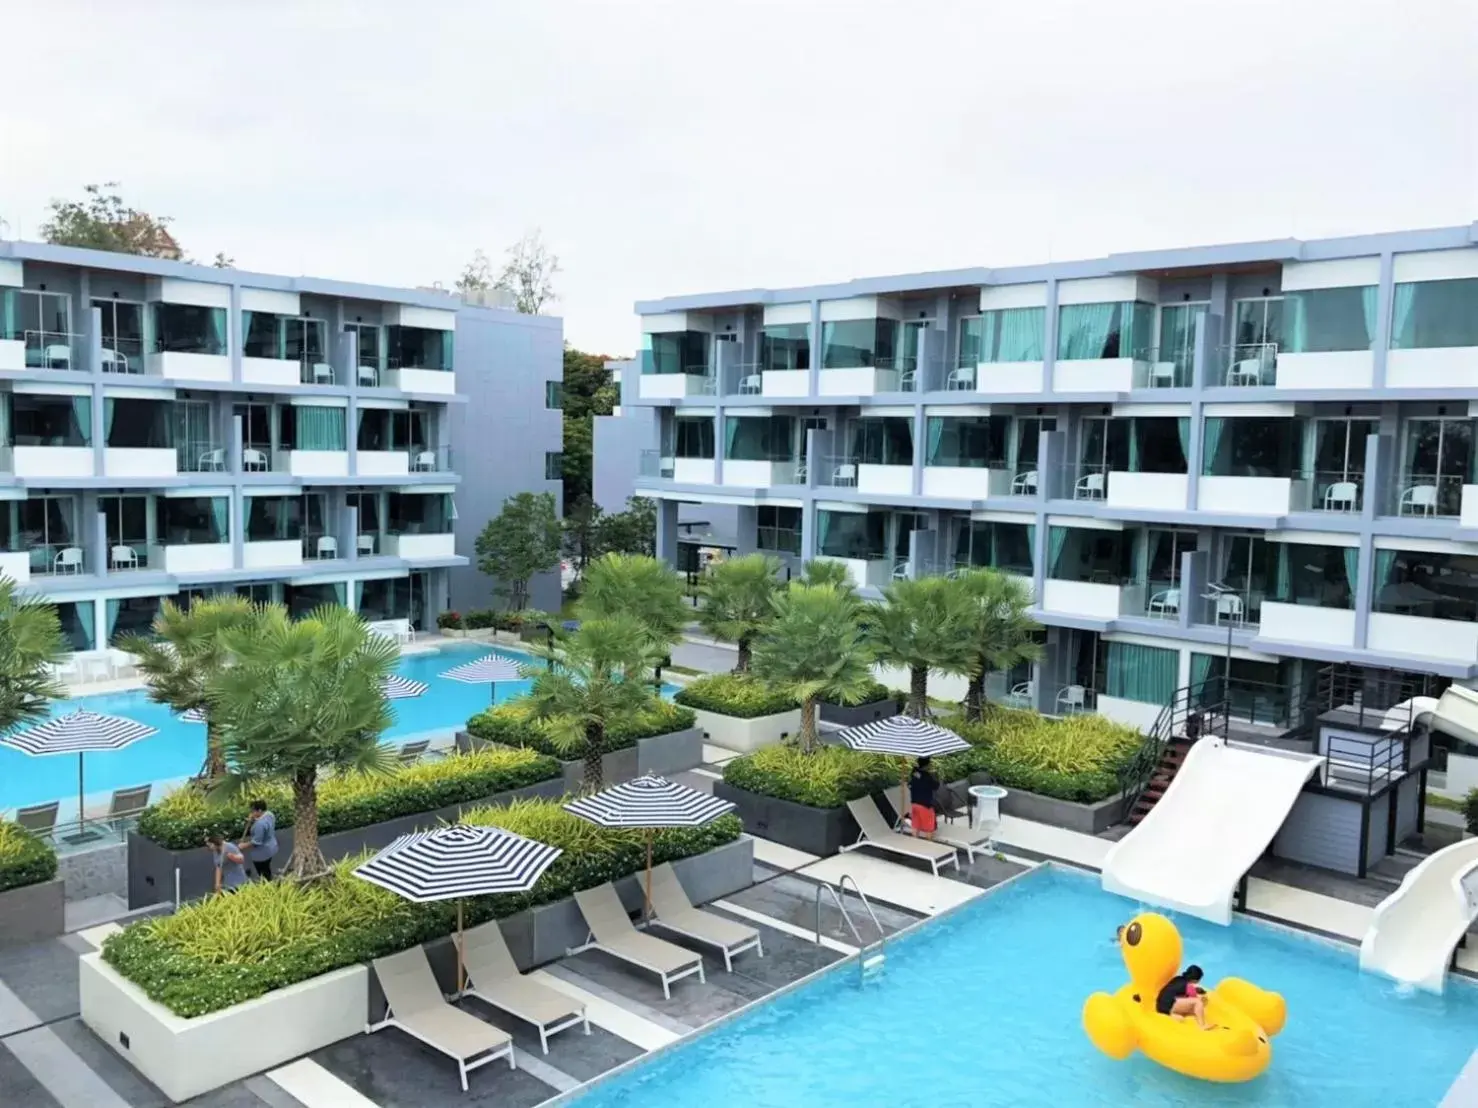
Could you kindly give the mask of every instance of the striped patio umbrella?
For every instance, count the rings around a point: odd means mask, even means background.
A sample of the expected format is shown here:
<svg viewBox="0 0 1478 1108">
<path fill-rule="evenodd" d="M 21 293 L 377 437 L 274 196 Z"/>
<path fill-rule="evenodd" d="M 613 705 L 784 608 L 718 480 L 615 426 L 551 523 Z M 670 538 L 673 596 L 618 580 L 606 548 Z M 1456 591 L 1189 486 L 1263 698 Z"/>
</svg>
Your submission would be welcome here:
<svg viewBox="0 0 1478 1108">
<path fill-rule="evenodd" d="M 562 850 L 499 828 L 452 825 L 403 835 L 354 870 L 354 875 L 417 903 L 456 899 L 458 903 L 458 991 L 463 989 L 463 901 L 464 897 L 525 892 L 534 887 Z"/>
<path fill-rule="evenodd" d="M 932 722 L 904 715 L 890 717 L 843 729 L 836 736 L 841 744 L 859 751 L 900 756 L 903 760 L 900 780 L 899 819 L 907 810 L 907 786 L 910 759 L 930 757 L 969 750 L 971 745 L 955 733 Z"/>
<path fill-rule="evenodd" d="M 442 672 L 440 677 L 469 684 L 489 683 L 490 687 L 490 703 L 495 701 L 496 683 L 500 681 L 521 680 L 526 678 L 522 668 L 518 663 L 496 654 L 490 654 Z"/>
<path fill-rule="evenodd" d="M 627 829 L 643 829 L 646 833 L 646 915 L 651 916 L 652 831 L 661 828 L 698 827 L 734 810 L 734 804 L 652 774 L 648 774 L 589 795 L 575 799 L 564 806 L 567 811 L 600 826 Z"/>
<path fill-rule="evenodd" d="M 382 682 L 382 689 L 387 699 L 392 700 L 416 698 L 425 694 L 429 687 L 426 683 L 392 674 Z M 196 707 L 183 712 L 180 719 L 193 723 L 206 723 L 205 713 Z"/>
<path fill-rule="evenodd" d="M 56 717 L 28 730 L 0 737 L 0 743 L 31 756 L 76 754 L 78 758 L 78 840 L 89 836 L 83 825 L 85 786 L 85 753 L 90 752 L 120 750 L 141 739 L 156 734 L 156 729 L 133 719 L 79 710 Z"/>
</svg>

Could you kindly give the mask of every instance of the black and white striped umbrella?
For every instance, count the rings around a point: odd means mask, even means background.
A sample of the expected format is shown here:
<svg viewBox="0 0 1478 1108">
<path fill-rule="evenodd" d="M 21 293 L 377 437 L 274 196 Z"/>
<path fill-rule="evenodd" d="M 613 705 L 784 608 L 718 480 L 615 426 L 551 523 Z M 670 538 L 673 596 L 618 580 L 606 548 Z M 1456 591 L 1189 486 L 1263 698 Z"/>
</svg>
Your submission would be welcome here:
<svg viewBox="0 0 1478 1108">
<path fill-rule="evenodd" d="M 425 694 L 429 687 L 426 683 L 392 674 L 382 681 L 382 691 L 387 699 L 392 700 L 416 698 Z M 182 720 L 193 723 L 206 723 L 205 713 L 201 709 L 193 708 L 181 714 Z"/>
<path fill-rule="evenodd" d="M 156 729 L 132 719 L 79 709 L 54 718 L 29 730 L 0 737 L 0 743 L 33 756 L 55 755 L 117 750 L 156 733 Z"/>
<path fill-rule="evenodd" d="M 926 720 L 903 715 L 890 717 L 843 729 L 836 736 L 841 744 L 860 751 L 909 757 L 930 757 L 969 750 L 971 745 L 955 733 Z"/>
<path fill-rule="evenodd" d="M 453 825 L 404 835 L 354 870 L 355 875 L 418 903 L 472 896 L 525 892 L 532 888 L 563 851 L 499 828 Z"/>
<path fill-rule="evenodd" d="M 472 684 L 477 684 L 524 679 L 524 674 L 519 664 L 497 654 L 488 654 L 474 661 L 457 666 L 443 672 L 441 676 L 451 680 Z"/>
<path fill-rule="evenodd" d="M 567 803 L 565 810 L 601 826 L 617 828 L 650 829 L 701 826 L 733 810 L 734 804 L 652 774 L 648 774 Z"/>
</svg>

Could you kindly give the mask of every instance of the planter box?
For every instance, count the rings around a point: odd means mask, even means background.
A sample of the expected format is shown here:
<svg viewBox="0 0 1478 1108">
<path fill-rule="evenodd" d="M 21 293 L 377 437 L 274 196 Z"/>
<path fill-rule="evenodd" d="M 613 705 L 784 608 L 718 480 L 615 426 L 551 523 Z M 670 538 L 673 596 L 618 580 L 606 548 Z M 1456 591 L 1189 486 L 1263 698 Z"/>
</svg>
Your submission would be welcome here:
<svg viewBox="0 0 1478 1108">
<path fill-rule="evenodd" d="M 820 702 L 819 709 L 819 720 L 836 724 L 846 727 L 855 726 L 898 715 L 897 702 L 891 697 L 883 700 L 855 705 L 842 705 Z"/>
<path fill-rule="evenodd" d="M 23 944 L 56 937 L 64 933 L 65 883 L 59 876 L 49 881 L 0 892 L 0 946 Z"/>
<path fill-rule="evenodd" d="M 467 637 L 467 633 L 465 629 L 438 628 L 438 633 L 442 636 L 451 639 L 463 639 Z"/>
<path fill-rule="evenodd" d="M 183 1101 L 365 1032 L 370 972 L 366 965 L 353 966 L 302 982 L 222 1011 L 186 1020 L 150 1000 L 142 991 L 103 962 L 100 952 L 82 956 L 77 976 L 81 1014 L 87 1026 L 175 1102 Z"/>
<path fill-rule="evenodd" d="M 687 730 L 639 739 L 636 746 L 606 753 L 602 760 L 602 776 L 605 783 L 610 784 L 628 780 L 646 773 L 668 775 L 694 768 L 702 763 L 703 732 L 695 726 Z M 564 788 L 566 792 L 579 792 L 583 777 L 583 760 L 564 760 Z M 474 749 L 474 738 L 464 730 L 457 733 L 456 746 L 459 751 L 466 752 Z"/>
<path fill-rule="evenodd" d="M 746 832 L 822 857 L 837 854 L 841 847 L 856 842 L 860 830 L 847 808 L 828 809 L 816 808 L 777 798 L 755 794 L 720 781 L 714 781 L 712 795 L 735 803 Z M 896 789 L 890 799 L 886 792 L 874 793 L 874 799 L 883 802 L 885 814 L 892 812 L 896 799 Z"/>
<path fill-rule="evenodd" d="M 750 753 L 764 746 L 776 744 L 784 737 L 798 733 L 800 725 L 800 708 L 781 713 L 753 718 L 741 718 L 703 710 L 695 710 L 697 727 L 705 733 L 706 741 L 723 748 L 743 753 Z"/>
<path fill-rule="evenodd" d="M 211 893 L 215 868 L 206 848 L 178 851 L 168 849 L 130 830 L 128 837 L 128 898 L 130 910 L 175 899 L 175 873 L 179 872 L 179 892 L 182 900 L 191 900 Z M 321 836 L 321 848 L 329 862 L 370 849 L 381 849 L 402 834 L 434 827 L 445 821 L 455 821 L 463 808 L 508 802 L 513 799 L 534 797 L 557 798 L 565 794 L 564 780 L 555 778 L 529 786 L 429 812 L 418 813 L 363 827 Z M 278 830 L 279 851 L 274 867 L 285 865 L 292 851 L 293 828 Z"/>
<path fill-rule="evenodd" d="M 503 630 L 496 630 L 493 634 L 493 641 L 512 645 L 520 643 L 521 639 L 519 633 Z"/>
<path fill-rule="evenodd" d="M 1123 807 L 1123 796 L 1116 796 L 1090 804 L 1061 800 L 1008 788 L 1000 809 L 1003 814 L 1047 824 L 1091 835 L 1097 835 L 1119 822 Z"/>
<path fill-rule="evenodd" d="M 472 641 L 489 642 L 493 641 L 496 633 L 493 628 L 486 628 L 472 629 L 468 628 L 463 630 L 463 637 L 468 640 Z"/>
</svg>

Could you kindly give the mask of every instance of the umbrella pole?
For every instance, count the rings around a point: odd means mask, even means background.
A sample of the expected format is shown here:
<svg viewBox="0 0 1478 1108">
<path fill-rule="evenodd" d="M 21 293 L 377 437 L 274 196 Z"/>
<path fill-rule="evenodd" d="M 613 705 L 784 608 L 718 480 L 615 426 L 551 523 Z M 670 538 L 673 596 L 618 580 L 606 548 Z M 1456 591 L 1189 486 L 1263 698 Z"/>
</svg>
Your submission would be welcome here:
<svg viewBox="0 0 1478 1108">
<path fill-rule="evenodd" d="M 78 793 L 79 801 L 78 824 L 78 839 L 85 835 L 85 814 L 84 799 L 85 795 L 84 780 L 84 765 L 85 753 L 79 750 L 78 759 Z"/>
<path fill-rule="evenodd" d="M 465 990 L 465 960 L 463 920 L 463 900 L 458 897 L 457 906 L 457 941 L 456 945 L 457 957 L 457 990 L 459 998 Z"/>
<path fill-rule="evenodd" d="M 651 917 L 652 850 L 653 832 L 649 827 L 646 831 L 646 878 L 644 916 L 648 921 Z"/>
</svg>

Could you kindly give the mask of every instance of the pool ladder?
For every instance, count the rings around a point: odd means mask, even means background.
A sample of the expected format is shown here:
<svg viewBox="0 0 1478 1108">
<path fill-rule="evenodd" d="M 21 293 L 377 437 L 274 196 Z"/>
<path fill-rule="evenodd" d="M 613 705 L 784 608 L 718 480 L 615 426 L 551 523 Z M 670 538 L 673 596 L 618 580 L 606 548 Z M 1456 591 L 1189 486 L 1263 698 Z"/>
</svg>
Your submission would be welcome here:
<svg viewBox="0 0 1478 1108">
<path fill-rule="evenodd" d="M 881 972 L 885 963 L 886 934 L 872 906 L 856 881 L 850 874 L 843 874 L 834 886 L 825 882 L 818 883 L 815 900 L 816 926 L 816 942 L 820 946 L 822 936 L 821 921 L 822 897 L 823 892 L 829 893 L 856 942 L 858 948 L 856 956 L 859 968 L 859 984 L 864 983 Z M 870 944 L 864 942 L 842 898 L 849 884 L 866 910 L 868 915 L 877 931 L 878 938 Z"/>
</svg>

